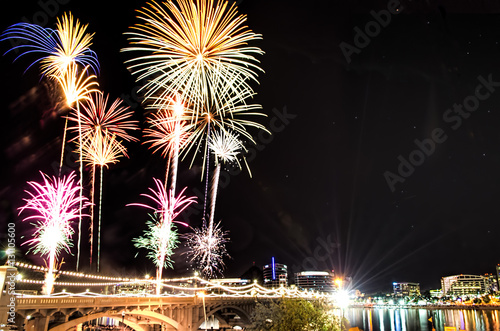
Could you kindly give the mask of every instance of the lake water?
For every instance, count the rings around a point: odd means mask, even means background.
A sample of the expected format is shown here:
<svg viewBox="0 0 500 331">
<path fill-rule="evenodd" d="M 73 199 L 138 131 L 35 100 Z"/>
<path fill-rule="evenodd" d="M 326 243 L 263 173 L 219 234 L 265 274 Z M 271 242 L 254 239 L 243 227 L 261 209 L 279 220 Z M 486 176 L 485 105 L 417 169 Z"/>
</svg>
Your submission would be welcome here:
<svg viewBox="0 0 500 331">
<path fill-rule="evenodd" d="M 455 326 L 456 330 L 479 331 L 500 331 L 500 310 L 496 310 L 486 309 L 482 310 L 462 309 L 444 309 L 392 308 L 348 308 L 343 310 L 343 315 L 349 320 L 351 327 L 358 327 L 365 331 L 432 331 L 432 324 L 428 320 L 432 315 L 436 331 L 445 331 L 444 326 Z"/>
</svg>

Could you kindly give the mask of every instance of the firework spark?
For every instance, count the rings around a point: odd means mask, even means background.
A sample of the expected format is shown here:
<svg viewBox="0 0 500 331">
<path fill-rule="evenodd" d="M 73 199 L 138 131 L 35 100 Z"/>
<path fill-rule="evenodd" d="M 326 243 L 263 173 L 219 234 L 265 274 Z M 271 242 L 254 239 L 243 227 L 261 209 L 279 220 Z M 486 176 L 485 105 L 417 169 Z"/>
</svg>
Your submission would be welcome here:
<svg viewBox="0 0 500 331">
<path fill-rule="evenodd" d="M 35 182 L 28 182 L 34 192 L 26 191 L 31 198 L 23 200 L 27 203 L 23 207 L 19 208 L 21 213 L 26 210 L 31 210 L 33 214 L 23 219 L 23 221 L 35 221 L 35 225 L 36 229 L 33 235 L 33 239 L 28 240 L 26 243 L 32 246 L 34 253 L 43 256 L 48 255 L 48 270 L 45 287 L 46 295 L 52 292 L 54 277 L 54 270 L 58 256 L 63 250 L 69 253 L 72 245 L 71 238 L 74 231 L 71 227 L 72 220 L 79 218 L 82 209 L 88 205 L 87 199 L 78 195 L 80 187 L 74 183 L 75 174 L 73 171 L 69 176 L 61 178 L 51 178 L 41 172 L 43 179 L 43 184 Z"/>
<path fill-rule="evenodd" d="M 155 251 L 148 255 L 154 257 L 154 262 L 157 267 L 157 294 L 159 294 L 161 289 L 161 282 L 162 274 L 166 261 L 169 261 L 172 252 L 171 234 L 172 224 L 177 216 L 185 210 L 188 206 L 196 201 L 196 197 L 187 197 L 183 195 L 185 190 L 182 190 L 177 197 L 170 196 L 165 187 L 160 180 L 153 178 L 157 189 L 149 188 L 151 194 L 142 194 L 142 196 L 147 197 L 155 202 L 155 206 L 135 203 L 129 205 L 134 205 L 139 206 L 153 210 L 158 219 L 155 225 L 156 230 L 155 234 L 157 242 L 154 246 Z M 152 245 L 149 249 L 153 249 Z"/>
<path fill-rule="evenodd" d="M 105 96 L 101 91 L 94 93 L 81 104 L 82 107 L 80 116 L 82 133 L 84 136 L 98 128 L 105 130 L 119 138 L 129 141 L 138 141 L 138 139 L 128 134 L 127 130 L 139 130 L 138 121 L 129 119 L 133 116 L 133 112 L 129 111 L 129 107 L 122 104 L 122 100 L 118 98 L 108 107 L 108 101 L 109 95 Z M 72 112 L 68 118 L 71 121 L 78 123 L 78 113 Z M 68 129 L 73 132 L 78 130 L 78 126 L 73 126 Z"/>
<path fill-rule="evenodd" d="M 210 278 L 223 271 L 224 267 L 224 258 L 228 258 L 229 256 L 226 249 L 225 244 L 230 241 L 227 231 L 223 231 L 219 223 L 215 223 L 211 228 L 207 227 L 205 221 L 200 229 L 197 228 L 193 229 L 193 232 L 186 235 L 186 244 L 189 249 L 188 254 L 190 261 L 195 263 L 199 267 L 201 272 L 208 278 Z"/>
<path fill-rule="evenodd" d="M 254 33 L 245 27 L 246 15 L 238 15 L 235 4 L 229 6 L 227 1 L 199 0 L 193 1 L 187 0 L 169 1 L 161 6 L 153 1 L 149 3 L 149 7 L 138 10 L 142 23 L 132 27 L 133 32 L 128 33 L 131 46 L 123 51 L 136 51 L 148 54 L 127 61 L 130 70 L 138 76 L 137 80 L 149 79 L 149 82 L 143 87 L 146 91 L 146 98 L 159 95 L 161 100 L 178 92 L 182 92 L 182 99 L 194 104 L 197 110 L 210 99 L 217 103 L 222 102 L 235 95 L 240 96 L 253 91 L 247 81 L 257 81 L 257 71 L 263 71 L 255 64 L 259 61 L 253 56 L 263 54 L 259 48 L 247 46 L 250 41 L 261 39 L 261 35 Z"/>
<path fill-rule="evenodd" d="M 89 66 L 95 74 L 99 72 L 99 63 L 96 54 L 88 47 L 92 45 L 92 41 L 93 34 L 84 33 L 89 25 L 81 25 L 78 19 L 74 19 L 71 13 L 65 13 L 62 18 L 57 20 L 56 29 L 44 28 L 38 25 L 24 22 L 15 24 L 6 29 L 0 37 L 0 40 L 19 39 L 23 44 L 14 47 L 7 51 L 6 54 L 12 51 L 19 50 L 23 51 L 15 60 L 24 55 L 34 53 L 43 55 L 32 63 L 27 70 L 36 63 L 40 62 L 43 75 L 51 76 L 53 75 L 62 76 L 65 70 L 72 64 L 78 63 L 82 66 Z"/>
</svg>

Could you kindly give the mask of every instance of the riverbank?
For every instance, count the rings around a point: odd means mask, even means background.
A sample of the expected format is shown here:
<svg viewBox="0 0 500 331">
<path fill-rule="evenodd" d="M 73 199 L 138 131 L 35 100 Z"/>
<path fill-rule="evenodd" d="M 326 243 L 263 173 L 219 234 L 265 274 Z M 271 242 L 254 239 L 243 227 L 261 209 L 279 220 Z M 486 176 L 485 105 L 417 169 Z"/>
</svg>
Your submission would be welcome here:
<svg viewBox="0 0 500 331">
<path fill-rule="evenodd" d="M 349 308 L 363 308 L 386 309 L 459 309 L 482 310 L 500 310 L 500 305 L 475 304 L 470 305 L 464 304 L 445 304 L 423 305 L 392 305 L 386 304 L 382 305 L 374 304 L 361 304 L 357 305 L 350 305 Z"/>
</svg>

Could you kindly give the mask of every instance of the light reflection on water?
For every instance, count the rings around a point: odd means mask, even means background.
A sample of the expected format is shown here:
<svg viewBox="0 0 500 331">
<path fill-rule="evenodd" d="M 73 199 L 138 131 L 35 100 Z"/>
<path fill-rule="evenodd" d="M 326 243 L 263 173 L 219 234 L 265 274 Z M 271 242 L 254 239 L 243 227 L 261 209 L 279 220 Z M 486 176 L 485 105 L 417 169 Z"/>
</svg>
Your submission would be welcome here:
<svg viewBox="0 0 500 331">
<path fill-rule="evenodd" d="M 411 308 L 407 309 L 399 308 L 348 308 L 343 311 L 343 316 L 349 320 L 351 327 L 358 327 L 365 331 L 432 331 L 432 324 L 428 320 L 432 315 L 436 331 L 444 331 L 444 326 L 455 326 L 456 330 L 479 331 L 500 331 L 500 311 L 487 309 L 483 310 L 457 309 L 417 309 Z"/>
</svg>

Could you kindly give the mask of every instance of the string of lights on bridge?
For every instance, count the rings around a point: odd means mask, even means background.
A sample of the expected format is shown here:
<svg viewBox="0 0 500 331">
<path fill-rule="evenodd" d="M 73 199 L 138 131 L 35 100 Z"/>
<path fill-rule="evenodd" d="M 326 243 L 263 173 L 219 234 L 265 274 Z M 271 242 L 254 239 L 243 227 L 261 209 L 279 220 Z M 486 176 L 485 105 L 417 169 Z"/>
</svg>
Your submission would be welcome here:
<svg viewBox="0 0 500 331">
<path fill-rule="evenodd" d="M 161 296 L 186 296 L 221 297 L 249 297 L 254 296 L 277 297 L 293 297 L 314 298 L 329 297 L 330 295 L 323 293 L 300 290 L 295 287 L 287 287 L 281 286 L 277 288 L 266 288 L 254 282 L 246 285 L 229 286 L 212 281 L 208 281 L 197 276 L 162 280 L 162 286 L 166 292 Z M 156 280 L 146 279 L 135 279 L 119 277 L 113 277 L 58 270 L 56 274 L 96 280 L 104 280 L 109 282 L 55 282 L 54 286 L 73 287 L 97 287 L 123 285 L 156 285 Z M 16 262 L 16 267 L 23 268 L 39 272 L 45 273 L 48 268 L 32 265 L 26 263 Z M 18 278 L 18 282 L 29 284 L 44 285 L 44 280 L 38 280 Z M 87 288 L 87 292 L 81 293 L 76 295 L 111 296 L 128 296 L 123 293 L 110 295 L 91 292 Z M 174 283 L 197 284 L 190 287 L 170 284 Z M 64 291 L 55 295 L 72 295 L 74 294 Z M 142 292 L 141 295 L 148 296 L 156 296 L 146 292 Z M 169 290 L 177 293 L 168 293 Z M 136 292 L 133 296 L 138 296 Z"/>
</svg>

